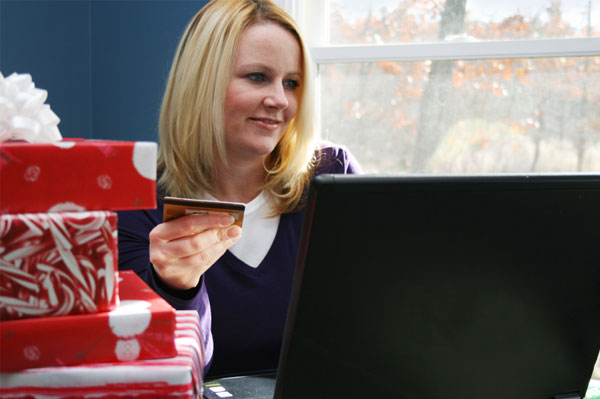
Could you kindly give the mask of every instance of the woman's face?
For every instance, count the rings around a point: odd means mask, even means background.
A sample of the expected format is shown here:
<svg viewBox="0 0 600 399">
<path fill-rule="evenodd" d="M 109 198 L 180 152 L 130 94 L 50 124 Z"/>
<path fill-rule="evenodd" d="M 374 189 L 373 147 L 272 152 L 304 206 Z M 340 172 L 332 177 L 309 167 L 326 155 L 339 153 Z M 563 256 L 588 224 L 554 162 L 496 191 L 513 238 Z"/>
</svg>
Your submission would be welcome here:
<svg viewBox="0 0 600 399">
<path fill-rule="evenodd" d="M 229 160 L 253 160 L 262 159 L 272 152 L 289 123 L 296 113 L 301 80 L 301 51 L 298 41 L 290 32 L 279 25 L 271 22 L 249 25 L 241 35 L 235 57 L 232 74 L 227 87 L 225 103 L 225 134 L 227 151 Z"/>
</svg>

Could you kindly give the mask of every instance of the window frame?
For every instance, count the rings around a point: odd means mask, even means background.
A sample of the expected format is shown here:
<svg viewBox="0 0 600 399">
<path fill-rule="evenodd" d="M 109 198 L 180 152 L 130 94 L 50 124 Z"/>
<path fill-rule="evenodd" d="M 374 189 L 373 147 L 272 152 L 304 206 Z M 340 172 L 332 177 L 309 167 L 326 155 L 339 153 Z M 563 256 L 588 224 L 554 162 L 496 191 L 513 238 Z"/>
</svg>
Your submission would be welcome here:
<svg viewBox="0 0 600 399">
<path fill-rule="evenodd" d="M 369 62 L 386 61 L 464 60 L 523 58 L 540 58 L 594 56 L 600 55 L 600 38 L 570 38 L 568 39 L 548 39 L 497 41 L 451 42 L 377 45 L 326 46 L 312 47 L 310 52 L 316 65 L 327 63 Z"/>
</svg>

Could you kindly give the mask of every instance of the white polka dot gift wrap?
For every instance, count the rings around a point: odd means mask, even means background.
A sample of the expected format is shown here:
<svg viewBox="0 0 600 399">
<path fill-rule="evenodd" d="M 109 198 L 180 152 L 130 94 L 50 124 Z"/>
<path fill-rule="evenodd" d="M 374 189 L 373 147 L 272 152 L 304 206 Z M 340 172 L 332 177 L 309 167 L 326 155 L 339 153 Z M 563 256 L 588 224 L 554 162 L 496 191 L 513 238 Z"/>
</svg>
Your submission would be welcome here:
<svg viewBox="0 0 600 399">
<path fill-rule="evenodd" d="M 156 207 L 156 164 L 157 144 L 153 142 L 143 142 L 100 140 L 65 139 L 52 143 L 33 143 L 13 141 L 0 142 L 0 213 L 22 213 L 70 211 L 152 209 Z"/>
</svg>

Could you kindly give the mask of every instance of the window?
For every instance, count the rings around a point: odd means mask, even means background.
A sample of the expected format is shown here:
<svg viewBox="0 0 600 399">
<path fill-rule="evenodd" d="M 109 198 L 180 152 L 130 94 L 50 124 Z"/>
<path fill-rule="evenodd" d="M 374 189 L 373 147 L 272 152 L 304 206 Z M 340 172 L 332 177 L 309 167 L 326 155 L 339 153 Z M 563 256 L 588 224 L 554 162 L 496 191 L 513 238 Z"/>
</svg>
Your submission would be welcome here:
<svg viewBox="0 0 600 399">
<path fill-rule="evenodd" d="M 491 2 L 482 0 L 280 0 L 298 21 L 307 36 L 318 72 L 320 119 L 325 138 L 348 146 L 368 173 L 484 173 L 600 171 L 600 0 L 544 0 Z"/>
</svg>

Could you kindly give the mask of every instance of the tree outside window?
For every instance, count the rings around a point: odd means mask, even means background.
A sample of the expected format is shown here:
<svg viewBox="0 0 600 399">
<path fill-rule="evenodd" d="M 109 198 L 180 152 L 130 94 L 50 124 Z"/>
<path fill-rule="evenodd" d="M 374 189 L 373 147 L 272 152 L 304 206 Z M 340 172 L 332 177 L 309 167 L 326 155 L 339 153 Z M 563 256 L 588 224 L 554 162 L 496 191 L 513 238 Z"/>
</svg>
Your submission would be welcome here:
<svg viewBox="0 0 600 399">
<path fill-rule="evenodd" d="M 322 125 L 328 139 L 347 144 L 368 172 L 383 173 L 490 173 L 600 171 L 600 56 L 563 57 L 528 58 L 467 59 L 334 63 L 320 64 Z M 484 10 L 472 8 L 473 0 L 405 0 L 389 2 L 378 9 L 371 7 L 354 14 L 349 12 L 352 1 L 337 0 L 329 3 L 329 43 L 350 44 L 453 42 L 579 38 L 598 37 L 600 33 L 594 1 L 575 1 L 539 0 L 544 5 L 522 14 L 518 8 L 499 17 L 485 16 Z"/>
</svg>

